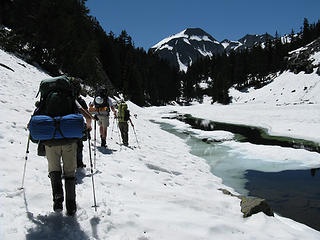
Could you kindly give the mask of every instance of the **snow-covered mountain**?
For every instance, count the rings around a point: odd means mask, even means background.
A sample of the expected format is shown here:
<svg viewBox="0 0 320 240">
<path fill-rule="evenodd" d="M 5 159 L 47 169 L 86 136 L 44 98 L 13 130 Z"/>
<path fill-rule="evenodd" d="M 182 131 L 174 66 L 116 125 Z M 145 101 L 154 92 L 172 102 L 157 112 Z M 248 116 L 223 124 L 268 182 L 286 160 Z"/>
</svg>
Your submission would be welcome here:
<svg viewBox="0 0 320 240">
<path fill-rule="evenodd" d="M 217 53 L 223 53 L 224 49 L 223 45 L 210 35 L 201 29 L 199 28 L 188 28 L 179 33 L 164 39 L 155 45 L 150 49 L 152 52 L 157 53 L 160 57 L 165 59 L 169 61 L 172 65 L 176 66 L 182 71 L 186 71 L 188 66 L 189 66 L 200 57 L 207 56 L 211 56 Z"/>
<path fill-rule="evenodd" d="M 221 42 L 221 43 L 224 47 L 227 53 L 228 52 L 232 50 L 238 51 L 237 50 L 249 49 L 256 45 L 257 44 L 261 44 L 263 48 L 265 42 L 268 40 L 271 40 L 275 38 L 268 34 L 258 35 L 253 35 L 247 34 L 242 38 L 237 41 L 231 41 L 226 39 Z"/>
<path fill-rule="evenodd" d="M 156 53 L 162 58 L 167 60 L 174 66 L 178 67 L 182 71 L 186 71 L 188 67 L 200 57 L 210 57 L 215 54 L 223 53 L 224 51 L 228 52 L 232 50 L 240 50 L 253 47 L 256 44 L 263 44 L 269 39 L 274 39 L 271 35 L 267 34 L 261 35 L 247 35 L 237 41 L 231 41 L 226 39 L 220 42 L 200 28 L 188 28 L 177 34 L 168 37 L 162 40 L 150 49 L 152 52 Z"/>
</svg>

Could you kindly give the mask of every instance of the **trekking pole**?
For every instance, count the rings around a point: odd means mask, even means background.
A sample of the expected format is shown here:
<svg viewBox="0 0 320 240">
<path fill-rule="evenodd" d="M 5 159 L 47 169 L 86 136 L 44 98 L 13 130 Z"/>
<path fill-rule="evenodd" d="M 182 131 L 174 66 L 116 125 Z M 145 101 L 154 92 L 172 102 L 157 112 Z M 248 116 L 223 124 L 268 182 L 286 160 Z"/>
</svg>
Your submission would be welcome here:
<svg viewBox="0 0 320 240">
<path fill-rule="evenodd" d="M 112 135 L 113 136 L 114 125 L 115 117 L 113 120 L 112 130 L 111 135 L 111 139 L 113 139 Z"/>
<path fill-rule="evenodd" d="M 136 140 L 138 147 L 139 149 L 140 147 L 137 136 L 134 126 L 130 120 L 131 125 L 133 129 Z"/>
<path fill-rule="evenodd" d="M 117 130 L 119 142 L 120 148 L 121 146 L 121 144 L 122 140 L 120 135 L 120 131 L 119 122 L 117 125 Z"/>
<path fill-rule="evenodd" d="M 91 172 L 92 184 L 93 190 L 93 194 L 94 204 L 95 205 L 91 206 L 95 208 L 95 211 L 97 211 L 97 207 L 98 207 L 96 204 L 95 188 L 94 183 L 93 171 L 93 167 L 91 155 L 91 147 L 90 143 L 91 144 L 90 142 L 91 138 L 89 130 L 88 132 L 88 137 L 89 153 L 90 162 Z"/>
<path fill-rule="evenodd" d="M 24 168 L 23 173 L 22 183 L 20 188 L 18 189 L 20 190 L 24 189 L 24 182 L 26 170 L 26 165 L 28 157 L 29 150 L 30 140 L 30 133 L 29 133 L 27 142 L 27 146 L 25 156 Z"/>
<path fill-rule="evenodd" d="M 94 167 L 96 170 L 96 121 L 95 119 L 94 126 Z"/>
</svg>

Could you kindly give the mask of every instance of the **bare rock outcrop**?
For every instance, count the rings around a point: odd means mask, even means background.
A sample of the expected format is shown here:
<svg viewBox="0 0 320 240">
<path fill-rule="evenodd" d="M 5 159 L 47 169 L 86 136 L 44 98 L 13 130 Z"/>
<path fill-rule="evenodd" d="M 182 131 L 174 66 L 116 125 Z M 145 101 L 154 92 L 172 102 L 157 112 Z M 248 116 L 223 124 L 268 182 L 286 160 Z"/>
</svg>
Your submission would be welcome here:
<svg viewBox="0 0 320 240">
<path fill-rule="evenodd" d="M 243 213 L 243 217 L 245 217 L 245 218 L 257 213 L 262 212 L 269 216 L 274 216 L 274 214 L 271 208 L 264 198 L 263 199 L 255 197 L 249 197 L 241 195 L 237 195 L 233 194 L 229 191 L 225 189 L 218 189 L 221 190 L 224 194 L 229 195 L 241 199 L 240 205 L 241 207 L 241 212 Z"/>
</svg>

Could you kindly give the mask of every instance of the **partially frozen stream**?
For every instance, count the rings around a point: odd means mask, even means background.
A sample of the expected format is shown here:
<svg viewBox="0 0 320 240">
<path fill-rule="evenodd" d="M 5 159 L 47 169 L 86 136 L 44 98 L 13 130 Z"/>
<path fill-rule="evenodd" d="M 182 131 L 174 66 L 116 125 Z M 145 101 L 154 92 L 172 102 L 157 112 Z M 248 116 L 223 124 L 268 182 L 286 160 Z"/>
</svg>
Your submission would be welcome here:
<svg viewBox="0 0 320 240">
<path fill-rule="evenodd" d="M 236 141 L 242 136 L 220 131 L 225 137 L 217 139 L 204 137 L 207 135 L 215 135 L 213 131 L 205 131 L 191 128 L 190 125 L 182 125 L 175 120 L 167 120 L 165 122 L 159 123 L 162 129 L 176 135 L 185 140 L 190 147 L 190 152 L 195 155 L 205 159 L 210 166 L 213 174 L 221 178 L 224 184 L 231 187 L 241 194 L 260 197 L 266 199 L 276 213 L 306 224 L 320 231 L 320 224 L 317 220 L 320 212 L 320 172 L 314 170 L 320 167 L 319 161 L 320 154 L 316 152 L 312 152 L 302 149 L 296 149 L 277 146 L 256 145 L 251 143 Z M 311 169 L 313 169 L 313 177 Z"/>
</svg>

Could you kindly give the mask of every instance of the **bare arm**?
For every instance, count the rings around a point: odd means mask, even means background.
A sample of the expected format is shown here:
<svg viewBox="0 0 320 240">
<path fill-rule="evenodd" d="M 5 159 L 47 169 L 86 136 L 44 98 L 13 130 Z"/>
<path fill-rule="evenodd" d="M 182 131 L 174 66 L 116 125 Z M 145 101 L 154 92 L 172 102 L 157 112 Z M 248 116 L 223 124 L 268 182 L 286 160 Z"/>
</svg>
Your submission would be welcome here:
<svg viewBox="0 0 320 240">
<path fill-rule="evenodd" d="M 79 110 L 82 115 L 83 115 L 86 120 L 87 129 L 90 131 L 92 128 L 91 124 L 92 122 L 92 118 L 93 118 L 89 112 L 82 108 L 79 109 Z"/>
<path fill-rule="evenodd" d="M 117 118 L 117 113 L 114 107 L 112 106 L 110 107 L 111 109 L 114 113 L 114 117 Z"/>
<path fill-rule="evenodd" d="M 91 125 L 93 117 L 92 116 L 87 109 L 84 109 L 76 100 L 76 104 L 80 112 L 86 120 L 87 128 L 89 130 L 93 129 L 92 128 Z"/>
<path fill-rule="evenodd" d="M 80 113 L 86 118 L 87 121 L 89 118 L 90 122 L 93 118 L 89 111 L 81 107 L 79 109 Z"/>
</svg>

